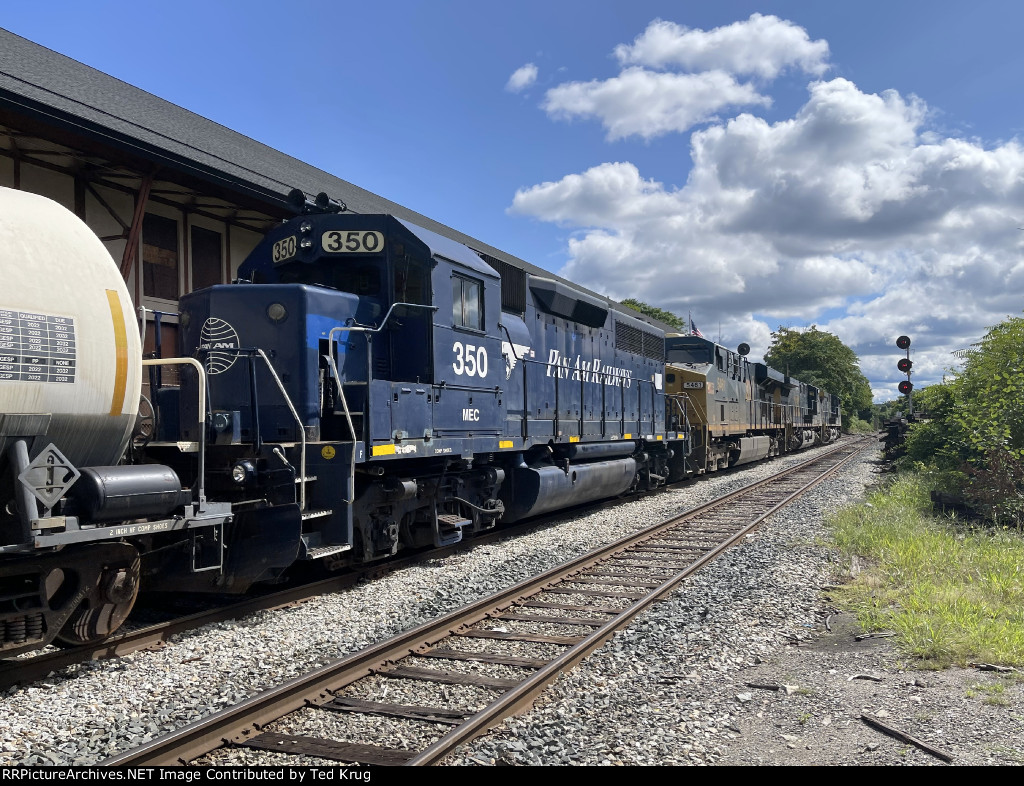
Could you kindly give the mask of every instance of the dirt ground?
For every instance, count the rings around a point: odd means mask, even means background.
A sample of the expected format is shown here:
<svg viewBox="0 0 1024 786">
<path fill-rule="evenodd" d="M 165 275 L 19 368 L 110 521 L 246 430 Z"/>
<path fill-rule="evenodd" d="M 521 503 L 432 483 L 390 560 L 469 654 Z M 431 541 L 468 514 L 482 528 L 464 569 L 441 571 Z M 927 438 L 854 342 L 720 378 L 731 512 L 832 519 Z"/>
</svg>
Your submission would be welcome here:
<svg viewBox="0 0 1024 786">
<path fill-rule="evenodd" d="M 1003 673 L 976 668 L 921 671 L 905 668 L 888 637 L 857 638 L 864 634 L 851 615 L 834 615 L 816 638 L 790 647 L 774 661 L 741 671 L 733 688 L 742 709 L 719 765 L 972 765 L 1024 763 L 1024 684 L 1021 673 Z M 865 722 L 865 715 L 912 739 L 900 739 Z"/>
</svg>

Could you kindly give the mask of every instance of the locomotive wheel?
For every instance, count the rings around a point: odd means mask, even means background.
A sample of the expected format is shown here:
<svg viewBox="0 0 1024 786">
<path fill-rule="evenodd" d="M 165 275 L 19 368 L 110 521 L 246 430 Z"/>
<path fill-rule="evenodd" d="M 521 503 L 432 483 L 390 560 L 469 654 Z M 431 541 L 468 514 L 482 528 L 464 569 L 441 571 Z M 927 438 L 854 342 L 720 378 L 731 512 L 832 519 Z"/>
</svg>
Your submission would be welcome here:
<svg viewBox="0 0 1024 786">
<path fill-rule="evenodd" d="M 131 611 L 138 594 L 141 562 L 137 555 L 130 564 L 108 567 L 104 569 L 95 588 L 88 594 L 71 614 L 56 638 L 56 642 L 70 646 L 76 646 L 100 642 L 116 631 L 123 623 Z"/>
</svg>

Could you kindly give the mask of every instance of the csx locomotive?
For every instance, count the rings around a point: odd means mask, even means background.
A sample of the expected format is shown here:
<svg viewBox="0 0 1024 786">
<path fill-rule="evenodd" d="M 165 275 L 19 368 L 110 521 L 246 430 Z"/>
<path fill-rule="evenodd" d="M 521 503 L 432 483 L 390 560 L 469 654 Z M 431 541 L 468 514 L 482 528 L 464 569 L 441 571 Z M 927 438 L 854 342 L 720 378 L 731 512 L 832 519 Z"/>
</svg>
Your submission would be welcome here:
<svg viewBox="0 0 1024 786">
<path fill-rule="evenodd" d="M 44 198 L 0 188 L 0 225 L 18 244 L 5 246 L 4 275 L 20 275 L 0 305 L 0 494 L 0 654 L 13 655 L 54 641 L 76 643 L 100 640 L 117 629 L 132 607 L 140 585 L 154 590 L 242 593 L 256 583 L 279 582 L 296 562 L 318 561 L 330 569 L 385 559 L 404 549 L 449 545 L 497 525 L 834 440 L 842 424 L 838 399 L 703 338 L 669 334 L 611 301 L 554 279 L 536 276 L 394 216 L 349 214 L 325 196 L 294 194 L 298 215 L 270 232 L 239 269 L 239 281 L 190 293 L 179 301 L 180 357 L 144 361 L 181 366 L 180 385 L 150 389 L 156 415 L 145 449 L 126 451 L 137 416 L 143 363 L 126 290 L 116 266 L 96 237 L 72 214 Z"/>
</svg>

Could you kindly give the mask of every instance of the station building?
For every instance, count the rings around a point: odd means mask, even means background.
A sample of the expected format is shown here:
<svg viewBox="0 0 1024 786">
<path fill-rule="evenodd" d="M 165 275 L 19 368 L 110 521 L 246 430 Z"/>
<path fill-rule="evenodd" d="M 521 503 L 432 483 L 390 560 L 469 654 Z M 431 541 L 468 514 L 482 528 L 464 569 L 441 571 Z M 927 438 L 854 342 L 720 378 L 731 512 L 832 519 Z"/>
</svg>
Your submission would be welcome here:
<svg viewBox="0 0 1024 786">
<path fill-rule="evenodd" d="M 149 93 L 0 28 L 0 185 L 38 193 L 61 203 L 85 221 L 104 242 L 121 269 L 140 315 L 147 320 L 145 352 L 155 347 L 153 323 L 159 318 L 164 355 L 175 354 L 178 297 L 195 289 L 232 280 L 240 264 L 269 228 L 294 214 L 286 196 L 297 187 L 311 196 L 323 191 L 357 213 L 390 213 L 464 244 L 483 254 L 503 274 L 511 270 L 556 279 L 551 273 Z"/>
</svg>

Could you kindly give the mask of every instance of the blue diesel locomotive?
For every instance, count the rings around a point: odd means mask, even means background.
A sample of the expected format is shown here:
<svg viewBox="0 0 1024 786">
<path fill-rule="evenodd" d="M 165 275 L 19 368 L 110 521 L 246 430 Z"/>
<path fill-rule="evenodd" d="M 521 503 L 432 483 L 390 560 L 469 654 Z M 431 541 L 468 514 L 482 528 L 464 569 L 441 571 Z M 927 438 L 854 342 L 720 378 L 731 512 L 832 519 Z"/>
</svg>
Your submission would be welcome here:
<svg viewBox="0 0 1024 786">
<path fill-rule="evenodd" d="M 30 418 L 22 403 L 3 404 L 0 429 L 9 461 L 0 465 L 0 655 L 17 654 L 49 643 L 98 641 L 114 632 L 130 611 L 140 585 L 148 590 L 244 593 L 257 583 L 279 582 L 296 563 L 316 563 L 330 570 L 383 560 L 403 550 L 456 544 L 465 536 L 538 515 L 829 441 L 841 426 L 838 399 L 703 339 L 673 335 L 611 301 L 557 279 L 532 274 L 394 216 L 351 214 L 322 194 L 312 202 L 296 193 L 297 216 L 268 233 L 239 269 L 236 283 L 197 290 L 179 300 L 179 358 L 143 360 L 112 306 L 110 359 L 101 340 L 84 343 L 85 328 L 66 329 L 82 370 L 73 382 L 89 383 L 87 362 L 103 360 L 98 373 L 116 386 L 93 405 L 74 392 Z M 148 391 L 155 412 L 150 433 L 128 445 L 125 460 L 111 464 L 126 449 L 124 421 L 136 419 L 142 364 L 181 366 L 179 385 L 163 387 L 153 373 Z M 76 402 L 83 413 L 68 415 L 79 427 L 118 417 L 104 459 L 77 451 L 49 412 Z M 73 298 L 55 319 L 84 324 L 96 315 L 74 312 Z M 89 263 L 116 279 L 111 259 Z M 26 320 L 46 320 L 40 300 Z"/>
<path fill-rule="evenodd" d="M 195 553 L 159 552 L 143 569 L 161 573 L 161 588 L 243 591 L 254 581 L 273 581 L 298 560 L 324 559 L 330 567 L 383 559 L 405 548 L 452 545 L 468 534 L 565 507 L 663 484 L 674 462 L 681 475 L 686 449 L 685 419 L 666 422 L 663 333 L 604 299 L 578 291 L 557 280 L 534 277 L 397 217 L 311 210 L 270 232 L 239 270 L 240 283 L 216 286 L 186 295 L 179 304 L 183 354 L 196 354 L 205 366 L 210 411 L 209 434 L 196 434 L 194 377 L 185 372 L 176 396 L 161 396 L 162 422 L 184 424 L 174 439 L 149 444 L 148 454 L 187 475 L 189 458 L 179 447 L 205 438 L 206 495 L 234 505 L 221 571 L 193 572 L 186 565 L 204 561 Z"/>
</svg>

